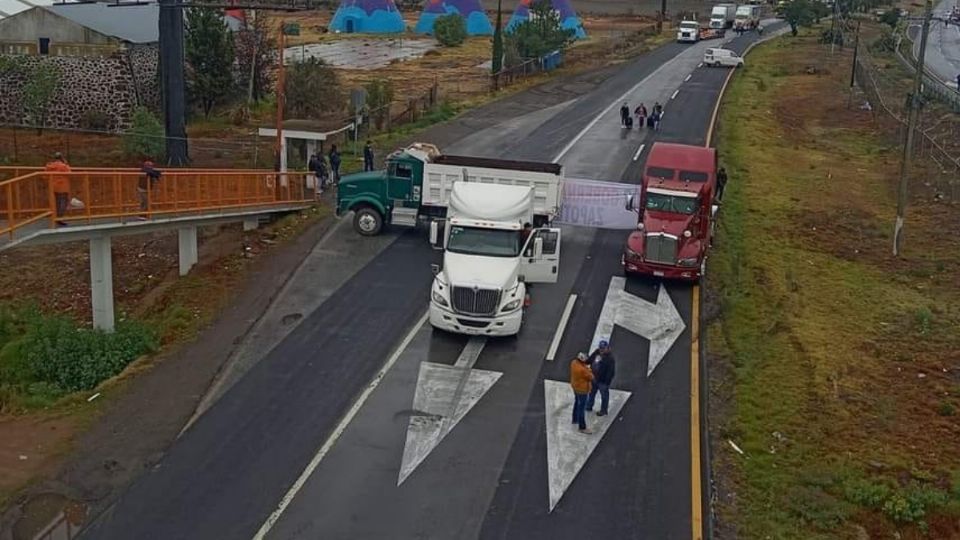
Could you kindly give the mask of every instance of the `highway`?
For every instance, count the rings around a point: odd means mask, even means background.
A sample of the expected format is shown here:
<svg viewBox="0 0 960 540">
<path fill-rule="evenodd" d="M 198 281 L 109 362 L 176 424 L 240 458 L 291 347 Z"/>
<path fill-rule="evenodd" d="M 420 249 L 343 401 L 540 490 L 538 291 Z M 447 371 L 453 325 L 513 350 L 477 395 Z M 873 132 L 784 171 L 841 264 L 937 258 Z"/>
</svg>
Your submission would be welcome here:
<svg viewBox="0 0 960 540">
<path fill-rule="evenodd" d="M 925 62 L 928 69 L 949 86 L 956 88 L 957 84 L 957 77 L 960 73 L 960 27 L 954 24 L 947 25 L 939 21 L 932 21 L 928 37 L 928 42 Z M 944 0 L 935 7 L 935 13 L 944 18 L 948 18 L 950 12 L 957 3 L 956 0 Z M 914 38 L 913 50 L 914 58 L 918 58 L 920 45 L 919 34 L 920 25 L 911 26 L 911 34 Z"/>
<path fill-rule="evenodd" d="M 569 428 L 568 360 L 592 344 L 610 290 L 620 282 L 619 256 L 627 232 L 564 227 L 559 283 L 536 286 L 518 338 L 480 340 L 434 332 L 425 321 L 432 264 L 440 261 L 421 231 L 408 231 L 381 238 L 366 263 L 329 294 L 197 419 L 152 470 L 142 476 L 83 532 L 80 538 L 291 538 L 628 538 L 699 539 L 706 512 L 699 418 L 698 287 L 629 278 L 626 291 L 652 304 L 666 300 L 680 316 L 679 337 L 650 363 L 651 342 L 618 326 L 610 339 L 618 362 L 609 417 L 587 416 L 596 432 L 588 437 Z M 589 94 L 478 131 L 459 141 L 429 141 L 455 153 L 563 162 L 567 176 L 638 183 L 645 153 L 656 139 L 704 145 L 716 100 L 729 70 L 698 67 L 704 50 L 716 41 L 692 45 L 669 44 L 629 63 Z M 666 106 L 662 132 L 620 129 L 617 110 L 623 100 Z M 571 295 L 577 295 L 554 361 L 544 360 Z M 751 33 L 731 41 L 728 47 L 741 51 L 757 36 Z M 354 235 L 350 227 L 337 227 L 336 235 Z"/>
</svg>

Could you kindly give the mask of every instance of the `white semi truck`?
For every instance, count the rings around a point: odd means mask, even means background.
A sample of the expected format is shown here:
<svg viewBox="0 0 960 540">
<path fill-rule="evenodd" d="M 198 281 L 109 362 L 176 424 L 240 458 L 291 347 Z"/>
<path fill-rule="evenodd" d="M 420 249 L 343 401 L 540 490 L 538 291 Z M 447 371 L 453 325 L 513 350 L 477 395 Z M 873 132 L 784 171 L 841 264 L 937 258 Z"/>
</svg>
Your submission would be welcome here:
<svg viewBox="0 0 960 540">
<path fill-rule="evenodd" d="M 723 29 L 730 28 L 734 23 L 737 6 L 732 3 L 721 3 L 713 6 L 711 13 L 709 25 L 710 29 Z"/>
<path fill-rule="evenodd" d="M 433 221 L 430 226 L 430 242 L 444 249 L 442 267 L 434 266 L 435 279 L 432 286 L 428 318 L 433 327 L 450 332 L 473 335 L 506 336 L 518 334 L 521 326 L 527 295 L 526 283 L 555 283 L 559 274 L 561 235 L 560 229 L 550 227 L 524 228 L 546 214 L 554 197 L 559 197 L 561 187 L 559 183 L 548 190 L 551 194 L 538 196 L 536 187 L 460 181 L 451 185 L 445 222 Z"/>
<path fill-rule="evenodd" d="M 734 27 L 738 29 L 749 30 L 754 30 L 759 26 L 761 13 L 761 6 L 757 5 L 742 4 L 737 7 L 735 15 Z"/>
</svg>

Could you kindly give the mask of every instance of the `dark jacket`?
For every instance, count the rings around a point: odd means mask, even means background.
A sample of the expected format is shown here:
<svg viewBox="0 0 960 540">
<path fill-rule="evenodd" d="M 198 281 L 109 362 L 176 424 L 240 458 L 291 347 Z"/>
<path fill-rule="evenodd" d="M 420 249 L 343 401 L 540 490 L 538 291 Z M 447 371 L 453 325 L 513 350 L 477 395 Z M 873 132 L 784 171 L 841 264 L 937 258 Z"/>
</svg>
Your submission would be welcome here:
<svg viewBox="0 0 960 540">
<path fill-rule="evenodd" d="M 363 152 L 364 159 L 371 163 L 374 161 L 374 156 L 372 147 L 369 145 L 365 145 Z"/>
<path fill-rule="evenodd" d="M 329 151 L 329 160 L 332 168 L 337 169 L 341 162 L 341 156 L 339 151 Z"/>
<path fill-rule="evenodd" d="M 161 176 L 161 172 L 155 168 L 153 163 L 150 161 L 146 161 L 142 164 L 141 173 L 142 173 L 138 181 L 138 189 L 146 191 L 148 187 L 153 187 L 160 178 Z"/>
<path fill-rule="evenodd" d="M 621 118 L 624 119 L 628 118 L 630 115 L 630 110 L 628 106 L 625 105 L 621 107 L 620 112 Z"/>
<path fill-rule="evenodd" d="M 616 370 L 616 362 L 613 354 L 609 352 L 602 354 L 598 351 L 595 351 L 590 358 L 592 368 L 595 378 L 594 380 L 599 384 L 610 385 L 615 376 Z"/>
</svg>

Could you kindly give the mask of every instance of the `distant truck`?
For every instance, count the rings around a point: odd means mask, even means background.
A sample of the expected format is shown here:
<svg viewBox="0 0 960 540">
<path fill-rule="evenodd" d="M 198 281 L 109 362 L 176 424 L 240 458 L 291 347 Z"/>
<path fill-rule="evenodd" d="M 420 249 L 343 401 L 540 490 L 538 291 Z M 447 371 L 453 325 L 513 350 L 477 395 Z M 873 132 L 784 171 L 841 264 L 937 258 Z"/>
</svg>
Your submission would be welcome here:
<svg viewBox="0 0 960 540">
<path fill-rule="evenodd" d="M 421 220 L 441 222 L 446 219 L 450 197 L 454 186 L 459 182 L 520 186 L 533 188 L 531 219 L 535 227 L 549 222 L 558 214 L 563 181 L 562 167 L 558 164 L 443 155 L 436 146 L 425 143 L 415 143 L 405 149 L 395 152 L 386 158 L 386 170 L 345 175 L 338 184 L 336 215 L 354 211 L 353 226 L 360 235 L 372 236 L 379 234 L 386 225 L 410 227 L 416 226 Z"/>
<path fill-rule="evenodd" d="M 713 6 L 710 17 L 709 28 L 714 29 L 724 29 L 732 27 L 735 17 L 737 7 L 736 4 L 730 3 L 721 3 Z"/>
<path fill-rule="evenodd" d="M 679 25 L 676 38 L 678 42 L 686 42 L 695 43 L 700 40 L 700 27 L 698 21 L 684 20 Z"/>
<path fill-rule="evenodd" d="M 528 283 L 555 283 L 559 277 L 561 233 L 559 228 L 537 228 L 524 230 L 524 225 L 535 220 L 537 190 L 534 186 L 504 185 L 461 181 L 453 183 L 449 198 L 447 217 L 442 233 L 435 220 L 430 229 L 431 243 L 444 249 L 442 268 L 435 265 L 429 308 L 429 321 L 434 328 L 461 334 L 493 336 L 517 335 L 522 325 Z"/>
<path fill-rule="evenodd" d="M 734 29 L 753 30 L 759 26 L 762 6 L 756 5 L 740 5 L 736 8 L 734 24 Z"/>
<path fill-rule="evenodd" d="M 639 200 L 631 199 L 627 206 L 639 213 L 637 230 L 630 234 L 624 247 L 621 262 L 625 274 L 641 274 L 660 278 L 696 281 L 704 275 L 707 252 L 714 230 L 718 207 L 715 203 L 717 160 L 714 148 L 657 142 L 652 147 L 645 166 Z"/>
</svg>

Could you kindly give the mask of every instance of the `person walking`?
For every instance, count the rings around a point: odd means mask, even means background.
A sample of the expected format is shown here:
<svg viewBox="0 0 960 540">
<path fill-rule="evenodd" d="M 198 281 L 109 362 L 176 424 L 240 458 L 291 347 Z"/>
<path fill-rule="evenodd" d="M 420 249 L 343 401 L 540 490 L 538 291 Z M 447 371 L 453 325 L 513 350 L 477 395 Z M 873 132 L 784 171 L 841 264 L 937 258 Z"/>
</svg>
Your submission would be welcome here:
<svg viewBox="0 0 960 540">
<path fill-rule="evenodd" d="M 622 126 L 625 127 L 627 126 L 628 119 L 630 116 L 630 109 L 627 103 L 628 102 L 624 102 L 620 109 L 621 123 Z"/>
<path fill-rule="evenodd" d="M 333 183 L 336 184 L 339 182 L 340 176 L 341 155 L 336 145 L 332 145 L 328 155 L 331 169 Z"/>
<path fill-rule="evenodd" d="M 601 340 L 598 345 L 598 349 L 589 357 L 592 371 L 594 375 L 594 381 L 586 403 L 586 411 L 592 411 L 597 393 L 601 395 L 601 404 L 597 416 L 604 416 L 608 414 L 609 396 L 609 389 L 616 372 L 616 362 L 609 346 L 609 342 L 605 340 Z"/>
<path fill-rule="evenodd" d="M 50 190 L 53 192 L 55 201 L 55 213 L 57 218 L 62 218 L 65 214 L 69 204 L 70 182 L 69 174 L 72 170 L 59 151 L 53 155 L 53 159 L 45 165 L 45 171 L 49 173 L 48 177 Z M 59 220 L 56 222 L 58 226 L 67 226 L 66 222 Z"/>
<path fill-rule="evenodd" d="M 588 397 L 591 391 L 591 384 L 594 378 L 594 375 L 589 365 L 587 356 L 581 352 L 571 361 L 570 368 L 570 383 L 574 393 L 573 418 L 573 423 L 578 425 L 579 433 L 591 434 L 592 430 L 587 427 L 585 417 L 585 408 Z"/>
<path fill-rule="evenodd" d="M 647 116 L 647 109 L 642 102 L 634 111 L 635 116 L 637 117 L 637 121 L 639 128 L 643 128 L 645 120 Z"/>
<path fill-rule="evenodd" d="M 364 171 L 374 171 L 374 155 L 371 141 L 367 140 L 363 150 Z"/>
<path fill-rule="evenodd" d="M 148 215 L 144 215 L 148 211 L 149 201 L 149 197 L 148 193 L 156 184 L 160 179 L 162 173 L 156 169 L 154 163 L 148 158 L 143 161 L 141 168 L 141 174 L 138 179 L 137 191 L 140 209 L 144 214 L 140 216 L 140 219 L 147 219 Z"/>
</svg>

